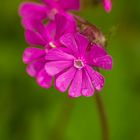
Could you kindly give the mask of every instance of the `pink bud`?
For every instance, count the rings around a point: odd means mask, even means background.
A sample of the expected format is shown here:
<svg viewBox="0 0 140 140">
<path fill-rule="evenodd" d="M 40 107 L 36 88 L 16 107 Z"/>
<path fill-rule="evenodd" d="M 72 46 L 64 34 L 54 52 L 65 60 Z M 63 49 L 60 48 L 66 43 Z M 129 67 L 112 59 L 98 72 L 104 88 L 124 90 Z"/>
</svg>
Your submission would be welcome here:
<svg viewBox="0 0 140 140">
<path fill-rule="evenodd" d="M 112 0 L 103 0 L 103 5 L 106 12 L 109 13 L 111 11 L 112 7 Z"/>
</svg>

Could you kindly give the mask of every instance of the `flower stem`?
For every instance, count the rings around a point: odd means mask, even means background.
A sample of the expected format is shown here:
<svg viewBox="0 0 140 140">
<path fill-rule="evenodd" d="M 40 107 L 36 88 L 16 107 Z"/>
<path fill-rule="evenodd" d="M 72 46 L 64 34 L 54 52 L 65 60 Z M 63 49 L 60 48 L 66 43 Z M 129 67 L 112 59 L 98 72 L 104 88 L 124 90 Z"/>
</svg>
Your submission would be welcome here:
<svg viewBox="0 0 140 140">
<path fill-rule="evenodd" d="M 99 114 L 101 124 L 102 130 L 102 140 L 109 140 L 109 131 L 107 117 L 103 103 L 102 98 L 101 99 L 99 92 L 98 94 L 96 91 L 95 96 L 97 107 Z"/>
</svg>

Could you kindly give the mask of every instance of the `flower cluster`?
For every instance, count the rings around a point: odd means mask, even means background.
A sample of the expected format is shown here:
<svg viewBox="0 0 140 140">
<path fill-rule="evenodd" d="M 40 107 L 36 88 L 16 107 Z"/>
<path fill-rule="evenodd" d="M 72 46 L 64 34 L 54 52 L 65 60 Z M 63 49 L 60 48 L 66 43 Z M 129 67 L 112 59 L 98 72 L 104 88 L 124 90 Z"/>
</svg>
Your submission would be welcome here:
<svg viewBox="0 0 140 140">
<path fill-rule="evenodd" d="M 66 92 L 68 89 L 68 95 L 71 97 L 88 96 L 92 96 L 95 90 L 99 91 L 103 88 L 104 84 L 104 77 L 99 73 L 98 69 L 101 68 L 107 70 L 112 70 L 112 56 L 108 55 L 104 47 L 105 43 L 105 39 L 102 33 L 96 26 L 92 25 L 86 21 L 70 12 L 74 10 L 78 11 L 80 8 L 80 0 L 42 0 L 41 4 L 33 2 L 25 2 L 21 4 L 20 8 L 19 13 L 22 18 L 22 24 L 25 29 L 25 37 L 27 42 L 29 46 L 24 52 L 23 57 L 23 61 L 27 66 L 27 72 L 30 76 L 35 78 L 38 84 L 42 87 L 47 89 L 52 86 L 52 78 L 55 82 L 55 87 L 61 92 Z"/>
</svg>

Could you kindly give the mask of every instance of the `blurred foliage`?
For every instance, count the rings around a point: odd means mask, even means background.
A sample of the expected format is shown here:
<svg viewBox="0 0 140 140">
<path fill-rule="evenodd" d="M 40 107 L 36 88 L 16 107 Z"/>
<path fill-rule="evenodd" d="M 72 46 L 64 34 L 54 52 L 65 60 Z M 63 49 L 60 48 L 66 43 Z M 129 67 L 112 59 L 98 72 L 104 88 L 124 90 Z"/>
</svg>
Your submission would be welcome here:
<svg viewBox="0 0 140 140">
<path fill-rule="evenodd" d="M 20 24 L 20 19 L 18 15 L 18 7 L 21 1 L 22 0 L 16 0 L 12 1 L 8 0 L 1 1 L 0 10 L 0 140 L 50 140 L 52 139 L 57 140 L 59 136 L 57 135 L 62 135 L 65 140 L 88 140 L 92 139 L 99 140 L 101 136 L 100 124 L 94 98 L 87 98 L 83 97 L 76 99 L 69 99 L 66 94 L 59 93 L 53 88 L 49 90 L 43 89 L 36 84 L 34 79 L 30 78 L 25 71 L 25 66 L 22 62 L 22 55 L 23 51 L 27 46 L 24 39 L 24 31 Z M 108 114 L 111 136 L 111 140 L 140 140 L 140 1 L 136 0 L 131 1 L 125 0 L 113 0 L 113 10 L 110 14 L 106 14 L 101 6 L 94 6 L 92 1 L 88 0 L 91 4 L 87 5 L 79 14 L 102 29 L 105 34 L 114 33 L 113 37 L 111 34 L 108 44 L 108 51 L 113 56 L 114 62 L 114 69 L 110 72 L 102 71 L 106 78 L 106 83 L 104 88 L 100 95 L 102 96 Z"/>
</svg>

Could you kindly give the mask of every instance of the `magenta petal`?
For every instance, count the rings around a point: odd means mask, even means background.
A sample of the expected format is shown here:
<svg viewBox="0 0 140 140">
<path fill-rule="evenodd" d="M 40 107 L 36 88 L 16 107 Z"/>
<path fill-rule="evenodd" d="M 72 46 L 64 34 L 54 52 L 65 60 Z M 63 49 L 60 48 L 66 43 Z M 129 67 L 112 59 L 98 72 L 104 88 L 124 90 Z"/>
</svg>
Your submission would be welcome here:
<svg viewBox="0 0 140 140">
<path fill-rule="evenodd" d="M 55 21 L 52 21 L 48 22 L 46 26 L 45 32 L 46 38 L 44 35 L 44 39 L 45 38 L 49 41 L 53 40 L 55 38 L 56 30 L 56 22 Z"/>
<path fill-rule="evenodd" d="M 23 17 L 22 20 L 22 24 L 25 29 L 28 30 L 36 31 L 40 33 L 43 33 L 45 29 L 45 27 L 42 22 L 42 20 L 39 20 L 34 17 Z"/>
<path fill-rule="evenodd" d="M 45 25 L 40 21 L 36 19 L 32 19 L 30 22 L 32 26 L 32 31 L 35 31 L 41 34 L 43 34 L 45 29 Z"/>
<path fill-rule="evenodd" d="M 65 30 L 64 34 L 69 33 L 76 33 L 77 31 L 77 23 L 73 15 L 68 13 L 64 13 L 65 18 L 66 16 L 67 22 L 65 26 L 66 30 Z"/>
<path fill-rule="evenodd" d="M 57 49 L 52 49 L 47 53 L 45 58 L 47 59 L 45 60 L 57 60 L 55 61 L 59 60 L 63 60 L 61 61 L 66 60 L 74 60 L 75 58 L 75 57 L 69 54 L 64 52 L 64 51 L 61 50 L 56 48 Z"/>
<path fill-rule="evenodd" d="M 67 20 L 66 17 L 61 14 L 56 14 L 55 18 L 56 26 L 56 38 L 59 39 L 64 33 L 66 29 Z"/>
<path fill-rule="evenodd" d="M 63 35 L 67 33 L 72 33 L 76 32 L 76 26 L 77 28 L 76 23 L 74 19 L 71 15 L 67 14 L 56 14 L 55 18 L 56 26 L 56 39 L 58 39 Z"/>
<path fill-rule="evenodd" d="M 29 17 L 29 18 L 33 17 L 37 19 L 42 19 L 46 17 L 46 9 L 45 5 L 37 4 L 39 3 L 29 2 L 23 2 L 20 7 L 19 11 L 20 17 L 21 15 L 24 19 L 24 17 Z"/>
<path fill-rule="evenodd" d="M 75 75 L 69 90 L 68 92 L 70 97 L 77 97 L 81 96 L 82 82 L 82 70 L 77 70 L 76 74 Z"/>
<path fill-rule="evenodd" d="M 100 57 L 107 55 L 107 53 L 104 48 L 99 45 L 95 44 L 94 44 L 91 49 L 89 53 L 89 57 L 92 59 Z"/>
<path fill-rule="evenodd" d="M 45 59 L 44 58 L 34 61 L 27 66 L 26 70 L 28 74 L 32 77 L 38 76 L 37 75 L 40 71 L 40 70 L 44 68 L 45 63 Z"/>
<path fill-rule="evenodd" d="M 29 63 L 35 60 L 36 59 L 38 59 L 42 57 L 43 56 L 45 56 L 45 51 L 41 49 L 33 47 L 28 47 L 30 48 L 25 49 L 23 56 L 23 62 L 27 64 L 28 63 Z"/>
<path fill-rule="evenodd" d="M 36 32 L 30 30 L 26 30 L 25 34 L 26 40 L 29 44 L 29 45 L 34 46 L 45 46 L 46 44 L 46 42 L 45 42 L 40 34 Z"/>
<path fill-rule="evenodd" d="M 45 68 L 46 72 L 51 76 L 54 76 L 64 70 L 70 67 L 71 65 L 72 67 L 72 61 L 52 61 L 54 62 L 50 62 L 46 63 Z"/>
<path fill-rule="evenodd" d="M 63 10 L 79 10 L 80 8 L 80 0 L 59 0 L 60 5 L 65 9 Z"/>
<path fill-rule="evenodd" d="M 47 6 L 52 7 L 57 4 L 56 3 L 57 0 L 42 0 L 40 1 L 44 2 Z M 58 1 L 59 1 L 60 0 L 58 0 Z M 55 7 L 54 6 L 54 8 L 55 8 Z"/>
<path fill-rule="evenodd" d="M 71 50 L 75 55 L 78 51 L 78 47 L 74 36 L 75 34 L 68 33 L 68 34 L 63 35 L 60 39 L 60 41 L 63 45 L 69 49 L 71 49 Z"/>
<path fill-rule="evenodd" d="M 102 68 L 106 70 L 111 70 L 112 68 L 112 63 L 113 65 L 112 58 L 112 57 L 108 55 L 102 57 L 100 57 L 96 59 L 93 59 L 93 65 L 98 66 L 96 67 Z"/>
<path fill-rule="evenodd" d="M 85 54 L 86 50 L 86 49 L 88 46 L 89 42 L 87 38 L 79 33 L 78 32 L 75 36 L 75 38 L 79 51 L 80 55 L 83 56 Z"/>
<path fill-rule="evenodd" d="M 25 29 L 34 30 L 44 30 L 42 29 L 38 29 L 43 27 L 39 26 L 43 19 L 46 19 L 47 15 L 46 13 L 48 12 L 45 10 L 47 10 L 45 5 L 42 5 L 38 3 L 30 2 L 25 2 L 21 4 L 19 11 L 19 13 L 22 18 L 22 24 Z M 37 25 L 38 23 L 39 25 Z"/>
<path fill-rule="evenodd" d="M 92 69 L 92 67 L 88 66 L 86 66 L 86 69 L 91 79 L 93 84 L 96 89 L 96 90 L 100 91 L 103 87 L 104 85 L 104 77 L 99 73 Z"/>
<path fill-rule="evenodd" d="M 88 97 L 93 95 L 94 93 L 94 88 L 92 84 L 92 82 L 90 78 L 88 73 L 85 71 L 83 73 L 82 88 L 82 95 L 87 96 Z"/>
<path fill-rule="evenodd" d="M 73 79 L 76 71 L 77 70 L 73 67 L 71 67 L 71 68 L 67 70 L 67 71 L 62 74 L 61 74 L 57 77 L 55 82 L 56 86 L 61 92 L 65 92 Z"/>
<path fill-rule="evenodd" d="M 87 38 L 79 33 L 74 33 L 76 34 L 72 33 L 69 33 L 64 35 L 60 38 L 60 42 L 69 49 L 71 49 L 74 54 L 74 55 L 83 56 L 85 53 L 86 49 L 88 46 L 89 42 Z"/>
<path fill-rule="evenodd" d="M 94 66 L 108 70 L 111 70 L 112 68 L 112 63 L 113 63 L 112 61 L 112 57 L 108 55 L 107 54 L 107 53 L 104 48 L 103 48 L 100 46 L 96 44 L 94 45 L 93 45 L 90 51 L 87 56 L 88 60 L 89 60 L 89 64 L 93 65 Z"/>
<path fill-rule="evenodd" d="M 23 27 L 27 30 L 33 30 L 34 28 L 32 24 L 32 20 L 26 17 L 27 18 L 22 18 L 22 21 L 21 22 Z"/>
<path fill-rule="evenodd" d="M 42 87 L 47 89 L 51 87 L 52 83 L 52 77 L 47 74 L 43 68 L 38 74 L 37 77 L 37 83 Z"/>
</svg>

